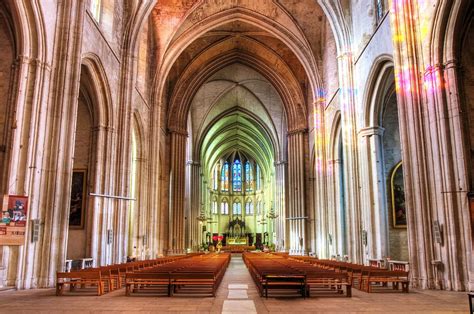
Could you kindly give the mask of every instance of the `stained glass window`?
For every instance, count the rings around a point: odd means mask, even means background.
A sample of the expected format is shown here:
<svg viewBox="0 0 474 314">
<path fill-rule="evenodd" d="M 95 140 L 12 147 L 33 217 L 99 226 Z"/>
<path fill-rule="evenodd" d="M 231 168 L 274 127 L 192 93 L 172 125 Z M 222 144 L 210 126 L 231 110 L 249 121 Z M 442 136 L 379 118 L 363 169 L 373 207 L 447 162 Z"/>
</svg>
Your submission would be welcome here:
<svg viewBox="0 0 474 314">
<path fill-rule="evenodd" d="M 237 158 L 234 162 L 233 166 L 233 170 L 232 175 L 233 176 L 232 180 L 233 184 L 233 191 L 241 191 L 242 189 L 242 167 L 240 162 Z"/>
<path fill-rule="evenodd" d="M 246 215 L 252 215 L 254 214 L 253 201 L 252 203 L 249 199 L 246 204 Z"/>
<path fill-rule="evenodd" d="M 236 215 L 241 215 L 242 213 L 241 203 L 240 202 L 237 202 L 233 203 L 233 214 Z"/>
<path fill-rule="evenodd" d="M 246 187 L 246 191 L 252 191 L 253 189 L 253 178 L 252 169 L 249 161 L 248 160 L 245 164 L 245 173 Z"/>
<path fill-rule="evenodd" d="M 222 168 L 221 177 L 221 190 L 224 191 L 228 191 L 229 189 L 229 163 L 227 162 L 225 162 Z"/>
<path fill-rule="evenodd" d="M 225 200 L 225 202 L 221 203 L 221 214 L 226 215 L 228 215 L 229 210 L 228 208 L 228 204 Z"/>
<path fill-rule="evenodd" d="M 213 175 L 213 189 L 216 190 L 218 189 L 218 167 L 217 164 L 214 168 Z"/>
<path fill-rule="evenodd" d="M 256 170 L 256 189 L 259 190 L 261 189 L 261 179 L 260 168 L 257 163 Z"/>
<path fill-rule="evenodd" d="M 383 0 L 376 0 L 376 14 L 377 22 L 380 22 L 383 17 L 384 13 L 384 5 Z"/>
<path fill-rule="evenodd" d="M 212 202 L 211 210 L 212 214 L 217 214 L 217 202 L 215 201 Z"/>
</svg>

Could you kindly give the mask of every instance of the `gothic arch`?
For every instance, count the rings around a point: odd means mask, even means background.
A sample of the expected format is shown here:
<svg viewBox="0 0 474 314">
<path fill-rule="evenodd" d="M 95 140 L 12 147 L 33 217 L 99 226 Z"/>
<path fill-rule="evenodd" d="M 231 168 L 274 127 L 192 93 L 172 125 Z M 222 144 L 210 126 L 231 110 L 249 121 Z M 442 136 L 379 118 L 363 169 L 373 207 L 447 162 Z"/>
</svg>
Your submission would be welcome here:
<svg viewBox="0 0 474 314">
<path fill-rule="evenodd" d="M 114 116 L 111 93 L 109 88 L 109 84 L 106 73 L 101 63 L 100 59 L 96 54 L 88 53 L 83 56 L 82 65 L 81 76 L 88 79 L 81 81 L 81 87 L 88 91 L 90 97 L 94 99 L 94 105 L 92 109 L 93 113 L 94 125 L 95 127 L 114 128 Z"/>
<path fill-rule="evenodd" d="M 363 119 L 364 123 L 364 127 L 372 127 L 381 125 L 381 119 L 384 103 L 384 98 L 387 91 L 393 83 L 393 79 L 389 79 L 394 76 L 394 65 L 391 56 L 387 55 L 383 55 L 376 58 L 373 65 L 370 70 L 364 95 L 364 107 L 363 111 L 364 115 Z"/>
<path fill-rule="evenodd" d="M 163 62 L 164 66 L 162 71 L 157 72 L 156 81 L 156 89 L 157 94 L 155 99 L 161 100 L 164 93 L 164 83 L 172 66 L 179 56 L 193 40 L 201 36 L 208 31 L 216 28 L 220 26 L 234 21 L 238 21 L 251 24 L 263 29 L 269 30 L 272 35 L 279 39 L 289 47 L 298 58 L 305 69 L 310 82 L 312 92 L 322 86 L 317 69 L 316 61 L 313 56 L 307 42 L 303 41 L 277 23 L 265 16 L 242 8 L 234 8 L 220 12 L 195 23 L 194 27 L 185 31 L 166 48 L 168 52 Z"/>
<path fill-rule="evenodd" d="M 288 130 L 306 128 L 306 116 L 305 101 L 300 88 L 284 61 L 277 57 L 274 62 L 278 63 L 278 67 L 269 64 L 265 61 L 248 53 L 231 50 L 227 54 L 214 56 L 219 51 L 220 45 L 216 45 L 209 49 L 205 60 L 196 59 L 188 66 L 176 85 L 170 103 L 168 124 L 170 127 L 185 130 L 185 123 L 192 100 L 192 98 L 200 86 L 213 74 L 231 64 L 237 62 L 244 64 L 252 68 L 264 76 L 275 87 L 283 101 L 288 121 Z M 284 69 L 287 71 L 278 72 L 271 68 Z M 265 49 L 262 45 L 256 44 L 260 50 Z M 196 70 L 201 68 L 201 72 Z M 215 50 L 214 54 L 211 50 Z"/>
</svg>

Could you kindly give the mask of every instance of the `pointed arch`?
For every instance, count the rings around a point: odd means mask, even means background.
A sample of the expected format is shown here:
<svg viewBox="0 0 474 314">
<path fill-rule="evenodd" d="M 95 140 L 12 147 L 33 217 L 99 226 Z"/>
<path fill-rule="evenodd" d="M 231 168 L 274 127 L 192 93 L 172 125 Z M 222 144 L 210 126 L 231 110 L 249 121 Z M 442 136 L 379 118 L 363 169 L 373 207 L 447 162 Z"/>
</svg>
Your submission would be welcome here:
<svg viewBox="0 0 474 314">
<path fill-rule="evenodd" d="M 81 79 L 86 78 L 81 81 L 81 88 L 87 89 L 88 94 L 95 99 L 95 106 L 92 108 L 93 112 L 94 126 L 97 127 L 114 128 L 114 116 L 111 93 L 106 73 L 99 57 L 91 52 L 84 55 L 82 62 Z"/>
</svg>

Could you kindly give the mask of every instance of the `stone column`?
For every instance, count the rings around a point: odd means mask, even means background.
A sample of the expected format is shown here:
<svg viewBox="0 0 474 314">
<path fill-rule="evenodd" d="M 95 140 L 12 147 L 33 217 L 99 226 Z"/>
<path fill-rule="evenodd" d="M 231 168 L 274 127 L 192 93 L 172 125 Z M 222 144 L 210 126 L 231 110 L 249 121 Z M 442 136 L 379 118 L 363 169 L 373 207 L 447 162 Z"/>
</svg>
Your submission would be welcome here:
<svg viewBox="0 0 474 314">
<path fill-rule="evenodd" d="M 170 156 L 170 198 L 169 217 L 170 231 L 169 246 L 168 250 L 169 254 L 183 254 L 185 249 L 185 233 L 184 210 L 185 186 L 186 148 L 187 132 L 179 130 L 171 130 L 170 137 L 171 137 Z"/>
<path fill-rule="evenodd" d="M 304 143 L 304 138 L 306 133 L 306 129 L 301 129 L 297 130 L 291 131 L 288 134 L 288 198 L 289 202 L 288 207 L 288 213 L 287 217 L 289 224 L 290 250 L 290 254 L 303 255 L 307 252 L 306 237 L 306 225 L 307 217 L 305 205 L 305 176 Z"/>
<path fill-rule="evenodd" d="M 339 178 L 338 172 L 341 165 L 340 160 L 329 159 L 327 162 L 327 177 L 326 175 L 327 195 L 326 197 L 327 201 L 325 204 L 320 204 L 321 208 L 318 212 L 319 230 L 320 248 L 317 255 L 321 258 L 329 258 L 333 255 L 338 255 L 337 234 L 337 227 L 336 214 L 340 205 L 340 192 L 338 184 Z M 332 155 L 330 157 L 338 157 Z"/>
<path fill-rule="evenodd" d="M 76 122 L 81 62 L 80 48 L 82 44 L 82 31 L 85 5 L 85 1 L 74 1 L 58 2 L 58 9 L 57 24 L 52 54 L 55 56 L 53 63 L 50 84 L 45 87 L 49 89 L 49 95 L 42 95 L 41 104 L 45 106 L 46 113 L 41 117 L 42 121 L 36 125 L 37 129 L 31 133 L 33 137 L 42 141 L 32 150 L 33 154 L 45 151 L 40 166 L 31 164 L 26 167 L 35 168 L 35 181 L 27 182 L 28 189 L 32 189 L 31 198 L 37 198 L 34 202 L 37 207 L 30 212 L 29 219 L 39 218 L 42 226 L 41 241 L 34 243 L 28 241 L 20 254 L 24 268 L 20 269 L 17 276 L 17 287 L 21 288 L 38 287 L 49 287 L 54 284 L 56 271 L 63 270 L 65 262 L 68 232 L 68 211 L 70 198 L 74 145 L 74 134 Z M 43 83 L 41 78 L 37 84 Z M 33 119 L 29 122 L 34 123 Z"/>
<path fill-rule="evenodd" d="M 463 143 L 469 141 L 469 137 L 466 139 L 461 136 L 464 130 L 462 116 L 463 109 L 460 97 L 460 92 L 458 89 L 461 83 L 459 80 L 459 73 L 461 65 L 455 60 L 447 60 L 444 65 L 444 78 L 446 82 L 446 98 L 440 99 L 446 99 L 449 115 L 449 119 L 439 117 L 443 121 L 449 121 L 452 128 L 449 133 L 453 137 L 444 144 L 452 143 L 453 155 L 459 157 L 449 159 L 457 165 L 452 168 L 454 172 L 454 176 L 446 176 L 446 180 L 449 178 L 453 186 L 459 187 L 459 191 L 453 189 L 450 194 L 446 199 L 449 210 L 447 211 L 449 223 L 447 233 L 455 238 L 449 240 L 450 245 L 446 248 L 451 250 L 448 258 L 456 262 L 451 269 L 457 274 L 453 276 L 452 288 L 456 290 L 460 290 L 465 289 L 469 291 L 474 291 L 474 224 L 471 223 L 474 221 L 474 212 L 469 209 L 464 192 L 467 191 L 469 184 L 469 169 L 466 165 L 465 161 L 469 159 L 470 152 L 464 148 Z M 456 229 L 462 235 L 456 239 Z M 458 211 L 462 212 L 461 216 L 454 213 Z M 471 168 L 474 161 L 471 159 Z M 466 265 L 468 272 L 465 271 Z M 461 249 L 455 249 L 456 246 Z M 474 187 L 471 187 L 472 192 Z"/>
<path fill-rule="evenodd" d="M 386 184 L 383 154 L 383 139 L 384 129 L 381 127 L 367 127 L 359 131 L 360 143 L 360 162 L 362 195 L 369 195 L 372 197 L 366 197 L 361 199 L 362 213 L 363 220 L 362 225 L 363 230 L 367 230 L 367 243 L 365 261 L 369 258 L 375 258 L 380 259 L 388 256 L 388 249 L 389 245 L 388 230 L 387 189 Z"/>
<path fill-rule="evenodd" d="M 190 228 L 190 241 L 188 245 L 192 250 L 197 251 L 201 243 L 202 233 L 202 228 L 197 219 L 200 213 L 201 207 L 201 169 L 200 162 L 188 162 L 188 167 L 190 167 L 190 215 L 188 224 Z"/>
<path fill-rule="evenodd" d="M 275 162 L 275 183 L 274 202 L 274 206 L 275 214 L 279 216 L 275 220 L 275 231 L 277 235 L 277 243 L 275 243 L 276 248 L 280 251 L 286 251 L 285 247 L 288 247 L 286 221 L 285 191 L 286 183 L 286 174 L 285 176 L 287 163 L 282 161 L 277 161 L 279 162 Z M 255 209 L 256 212 L 256 206 Z"/>
<path fill-rule="evenodd" d="M 341 129 L 343 141 L 343 145 L 345 182 L 345 201 L 347 229 L 347 244 L 348 254 L 351 261 L 357 263 L 362 263 L 363 250 L 361 238 L 361 219 L 359 193 L 359 174 L 357 149 L 357 136 L 356 131 L 357 127 L 356 110 L 354 97 L 353 68 L 353 60 L 351 52 L 346 52 L 338 56 L 339 80 L 341 87 L 340 99 L 341 109 Z"/>
<path fill-rule="evenodd" d="M 391 1 L 391 23 L 394 41 L 394 56 L 396 89 L 399 114 L 400 136 L 403 149 L 404 175 L 405 201 L 407 212 L 411 281 L 414 287 L 429 288 L 434 287 L 434 275 L 431 264 L 434 256 L 433 252 L 431 226 L 433 221 L 432 217 L 430 199 L 430 184 L 427 169 L 426 148 L 423 133 L 424 128 L 422 112 L 423 106 L 421 97 L 422 93 L 422 88 L 419 75 L 420 71 L 418 61 L 421 57 L 417 47 L 416 38 L 417 29 L 415 24 L 419 21 L 413 18 L 414 10 L 413 0 L 404 1 Z"/>
</svg>

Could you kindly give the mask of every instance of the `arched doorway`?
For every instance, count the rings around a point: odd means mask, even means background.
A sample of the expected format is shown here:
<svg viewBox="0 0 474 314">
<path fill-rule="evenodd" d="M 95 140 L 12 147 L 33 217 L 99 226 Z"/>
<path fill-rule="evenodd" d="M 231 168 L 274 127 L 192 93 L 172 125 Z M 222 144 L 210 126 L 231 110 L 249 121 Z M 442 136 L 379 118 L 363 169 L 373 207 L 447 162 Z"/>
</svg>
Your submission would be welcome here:
<svg viewBox="0 0 474 314">
<path fill-rule="evenodd" d="M 361 168 L 365 170 L 362 173 L 362 190 L 365 196 L 362 200 L 364 211 L 364 244 L 367 248 L 365 257 L 366 261 L 370 259 L 389 259 L 408 262 L 409 258 L 408 251 L 408 239 L 406 209 L 404 202 L 404 194 L 402 152 L 399 124 L 399 117 L 396 92 L 395 91 L 395 80 L 393 64 L 388 57 L 379 57 L 373 66 L 367 91 L 367 102 L 365 116 L 366 127 L 360 131 L 361 141 Z"/>
<path fill-rule="evenodd" d="M 402 261 L 409 261 L 408 245 L 407 219 L 404 192 L 402 155 L 400 137 L 398 111 L 397 106 L 397 102 L 393 77 L 390 77 L 391 85 L 384 96 L 383 112 L 381 118 L 381 126 L 383 129 L 383 139 L 382 144 L 384 172 L 383 177 L 385 181 L 385 191 L 384 196 L 386 204 L 387 213 L 388 237 L 388 257 L 393 260 Z"/>
</svg>

